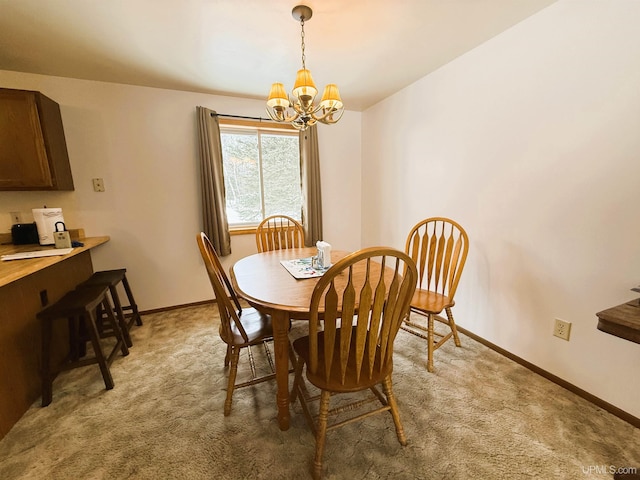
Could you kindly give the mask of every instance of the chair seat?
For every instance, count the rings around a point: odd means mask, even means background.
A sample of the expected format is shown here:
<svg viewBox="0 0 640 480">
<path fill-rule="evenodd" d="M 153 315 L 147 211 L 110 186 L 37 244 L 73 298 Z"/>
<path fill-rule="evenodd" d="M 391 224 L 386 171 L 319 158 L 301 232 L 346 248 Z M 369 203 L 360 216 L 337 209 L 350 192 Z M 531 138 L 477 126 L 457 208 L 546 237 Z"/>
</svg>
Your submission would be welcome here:
<svg viewBox="0 0 640 480">
<path fill-rule="evenodd" d="M 407 443 L 392 385 L 393 357 L 393 346 L 400 325 L 406 315 L 418 278 L 415 262 L 406 254 L 389 247 L 369 247 L 350 254 L 336 262 L 316 283 L 309 304 L 309 335 L 294 340 L 293 347 L 298 356 L 295 366 L 295 375 L 291 398 L 292 404 L 299 397 L 303 413 L 316 437 L 316 448 L 312 473 L 315 480 L 321 478 L 323 457 L 327 432 L 356 421 L 363 420 L 375 414 L 388 412 L 392 417 L 399 443 L 404 447 Z M 320 396 L 312 395 L 306 388 L 307 381 L 320 390 Z M 347 394 L 342 399 L 330 408 L 332 395 Z M 314 399 L 319 399 L 317 414 L 308 407 Z"/>
<path fill-rule="evenodd" d="M 411 308 L 429 314 L 440 314 L 444 309 L 453 307 L 455 303 L 453 300 L 446 296 L 433 291 L 431 291 L 420 289 L 416 289 L 411 301 Z"/>
<path fill-rule="evenodd" d="M 261 313 L 253 308 L 242 308 L 239 299 L 227 277 L 224 269 L 212 244 L 203 231 L 196 235 L 196 240 L 214 292 L 220 319 L 219 335 L 226 344 L 225 367 L 230 365 L 227 386 L 227 393 L 224 406 L 224 416 L 230 416 L 234 389 L 253 385 L 275 378 L 274 364 L 266 342 L 273 340 L 273 330 L 270 316 Z M 257 377 L 255 365 L 250 347 L 260 345 L 264 347 L 265 355 L 273 373 Z M 236 379 L 241 349 L 247 348 L 247 355 L 251 368 L 252 378 L 248 381 L 236 384 Z"/>
<path fill-rule="evenodd" d="M 243 308 L 239 317 L 248 339 L 246 342 L 235 323 L 231 321 L 231 330 L 232 338 L 224 338 L 223 328 L 220 329 L 220 334 L 222 338 L 226 343 L 241 347 L 243 346 L 252 345 L 263 342 L 266 339 L 273 337 L 273 330 L 270 316 L 261 313 L 253 308 Z"/>
<path fill-rule="evenodd" d="M 461 225 L 447 217 L 430 217 L 419 222 L 409 231 L 404 249 L 418 266 L 418 286 L 411 300 L 410 311 L 428 317 L 427 326 L 415 323 L 407 315 L 401 328 L 406 331 L 427 340 L 428 359 L 427 368 L 428 372 L 433 372 L 433 352 L 453 336 L 456 346 L 460 346 L 460 341 L 451 309 L 454 305 L 454 298 L 468 253 L 469 243 L 468 235 Z M 452 333 L 442 336 L 434 331 L 434 320 L 447 323 Z M 446 314 L 446 320 L 440 315 L 444 310 Z"/>
<path fill-rule="evenodd" d="M 380 367 L 380 355 L 378 350 L 375 355 L 373 369 L 370 377 L 363 378 L 363 372 L 359 379 L 355 376 L 357 371 L 354 342 L 355 334 L 355 327 L 352 333 L 352 346 L 349 350 L 344 380 L 342 380 L 342 363 L 339 357 L 341 351 L 339 333 L 336 337 L 332 351 L 335 352 L 328 381 L 326 377 L 326 367 L 323 363 L 319 363 L 317 372 L 311 372 L 307 368 L 306 375 L 308 380 L 319 389 L 335 392 L 353 392 L 360 391 L 381 382 L 384 378 L 392 373 L 393 363 L 389 361 L 381 372 Z M 294 351 L 308 363 L 310 356 L 309 350 L 310 346 L 309 335 L 294 340 L 293 345 Z M 318 332 L 318 348 L 320 352 L 325 351 L 325 337 L 324 332 Z M 369 348 L 365 346 L 364 361 L 365 368 L 361 371 L 369 373 L 369 360 Z"/>
</svg>

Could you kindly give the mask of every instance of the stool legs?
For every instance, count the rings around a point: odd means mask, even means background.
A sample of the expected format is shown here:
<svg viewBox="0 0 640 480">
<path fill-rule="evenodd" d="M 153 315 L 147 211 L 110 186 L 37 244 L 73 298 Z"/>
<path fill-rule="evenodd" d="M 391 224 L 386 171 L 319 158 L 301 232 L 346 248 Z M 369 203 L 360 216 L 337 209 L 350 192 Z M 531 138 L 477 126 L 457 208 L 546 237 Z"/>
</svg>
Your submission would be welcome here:
<svg viewBox="0 0 640 480">
<path fill-rule="evenodd" d="M 110 285 L 109 289 L 114 305 L 117 315 L 119 324 L 127 347 L 131 347 L 133 346 L 131 338 L 129 333 L 129 329 L 126 323 L 124 312 L 120 302 L 118 294 L 115 285 Z M 107 313 L 111 312 L 112 315 L 112 310 L 109 310 Z"/>
<path fill-rule="evenodd" d="M 125 341 L 128 347 L 132 347 L 132 341 L 129 332 L 134 323 L 141 327 L 143 323 L 129 283 L 126 274 L 126 269 L 120 269 L 116 270 L 108 270 L 95 272 L 89 279 L 80 285 L 84 287 L 88 286 L 101 285 L 108 286 L 110 295 L 114 305 L 115 312 L 125 337 Z M 128 305 L 124 305 L 119 296 L 117 286 L 121 283 L 128 298 Z M 130 319 L 124 313 L 131 310 Z M 100 320 L 105 316 L 99 313 L 98 320 Z"/>
<path fill-rule="evenodd" d="M 115 315 L 107 294 L 107 287 L 98 285 L 75 290 L 67 294 L 55 304 L 47 308 L 38 314 L 42 324 L 42 407 L 50 404 L 52 400 L 52 384 L 59 371 L 75 368 L 97 363 L 99 367 L 107 390 L 114 388 L 114 382 L 109 367 L 119 350 L 124 357 L 129 354 L 124 334 Z M 60 367 L 51 365 L 51 349 L 53 321 L 66 318 L 69 329 L 69 354 L 64 364 Z M 98 329 L 98 316 L 102 310 L 106 313 L 106 318 L 116 338 L 116 342 L 107 357 L 103 351 L 100 342 L 101 335 Z M 80 359 L 82 355 L 81 348 L 86 344 L 86 335 L 92 343 L 94 356 L 92 358 Z M 88 336 L 79 331 L 82 326 Z"/>
<path fill-rule="evenodd" d="M 50 349 L 52 333 L 52 326 L 51 319 L 44 319 L 42 322 L 42 408 L 50 404 L 52 400 L 52 381 L 50 369 Z"/>
<path fill-rule="evenodd" d="M 122 324 L 119 323 L 114 314 L 108 299 L 105 295 L 103 302 L 103 306 L 106 312 L 107 318 L 108 318 L 117 340 L 120 344 L 120 348 L 123 356 L 125 356 L 129 354 L 126 338 L 129 338 L 129 342 L 131 341 L 126 328 L 126 324 L 122 329 Z M 93 314 L 96 312 L 90 312 Z"/>
<path fill-rule="evenodd" d="M 99 365 L 106 389 L 112 389 L 114 385 L 113 379 L 108 365 L 108 361 L 103 354 L 100 344 L 100 337 L 97 329 L 95 311 L 90 311 L 88 316 L 76 317 L 72 317 L 68 320 L 71 330 L 70 334 L 72 338 L 77 336 L 77 327 L 83 320 L 87 328 L 97 362 Z M 48 406 L 52 401 L 52 386 L 54 375 L 51 369 L 50 350 L 52 335 L 52 319 L 47 318 L 43 320 L 42 327 L 42 407 Z M 77 350 L 78 340 L 71 340 L 70 346 L 71 350 L 70 353 L 71 360 L 77 361 L 78 354 Z M 121 350 L 123 355 L 127 355 L 129 352 L 120 333 L 117 340 L 121 345 Z M 112 328 L 117 332 L 119 328 L 112 312 L 110 318 L 111 318 Z"/>
<path fill-rule="evenodd" d="M 83 340 L 84 321 L 75 317 L 68 317 L 69 345 L 69 357 L 71 361 L 77 361 L 86 354 L 85 344 Z"/>
<path fill-rule="evenodd" d="M 87 326 L 96 358 L 100 368 L 104 381 L 106 389 L 112 389 L 114 385 L 113 379 L 103 353 L 99 342 L 100 340 L 96 322 L 95 311 L 90 311 Z M 118 327 L 114 325 L 116 329 Z"/>
<path fill-rule="evenodd" d="M 140 326 L 143 325 L 139 312 L 126 276 L 124 275 L 122 282 L 129 301 L 130 307 L 132 311 L 132 315 L 135 320 L 136 325 Z"/>
</svg>

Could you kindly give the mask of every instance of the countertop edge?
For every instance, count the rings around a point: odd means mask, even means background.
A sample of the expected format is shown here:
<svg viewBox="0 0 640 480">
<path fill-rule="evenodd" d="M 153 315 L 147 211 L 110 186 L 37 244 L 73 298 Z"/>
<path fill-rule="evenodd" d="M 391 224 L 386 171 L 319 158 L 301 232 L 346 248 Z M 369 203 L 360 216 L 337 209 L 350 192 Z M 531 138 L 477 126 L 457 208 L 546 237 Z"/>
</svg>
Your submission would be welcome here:
<svg viewBox="0 0 640 480">
<path fill-rule="evenodd" d="M 85 245 L 81 247 L 75 247 L 71 253 L 65 255 L 6 261 L 0 261 L 0 287 L 3 287 L 39 271 L 51 266 L 103 244 L 110 240 L 110 236 L 98 236 L 96 237 L 87 237 L 79 239 Z M 0 249 L 0 254 L 6 254 L 37 250 L 47 250 L 55 248 L 53 247 L 43 247 L 39 245 L 22 245 L 18 246 L 10 245 L 3 245 Z"/>
</svg>

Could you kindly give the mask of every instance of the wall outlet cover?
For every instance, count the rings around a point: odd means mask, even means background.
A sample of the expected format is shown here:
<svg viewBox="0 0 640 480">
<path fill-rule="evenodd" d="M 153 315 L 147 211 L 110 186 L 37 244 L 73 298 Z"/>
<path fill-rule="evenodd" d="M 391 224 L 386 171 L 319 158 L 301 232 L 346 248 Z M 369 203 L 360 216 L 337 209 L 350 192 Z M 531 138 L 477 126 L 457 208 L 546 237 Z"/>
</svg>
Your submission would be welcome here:
<svg viewBox="0 0 640 480">
<path fill-rule="evenodd" d="M 555 319 L 554 330 L 553 334 L 557 337 L 569 341 L 571 328 L 571 323 L 560 319 Z"/>
</svg>

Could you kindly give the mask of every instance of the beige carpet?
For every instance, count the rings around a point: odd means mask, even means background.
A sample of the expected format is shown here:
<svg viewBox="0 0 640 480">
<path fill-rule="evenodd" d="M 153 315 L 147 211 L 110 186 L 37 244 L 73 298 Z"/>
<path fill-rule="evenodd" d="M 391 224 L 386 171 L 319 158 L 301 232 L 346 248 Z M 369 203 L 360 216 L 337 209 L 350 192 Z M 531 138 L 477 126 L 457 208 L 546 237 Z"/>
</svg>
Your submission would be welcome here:
<svg viewBox="0 0 640 480">
<path fill-rule="evenodd" d="M 42 409 L 37 401 L 0 443 L 0 479 L 308 479 L 315 443 L 297 403 L 292 410 L 291 429 L 281 433 L 276 422 L 275 383 L 271 382 L 236 391 L 231 417 L 222 415 L 226 378 L 223 362 L 225 349 L 217 334 L 217 309 L 209 305 L 144 316 L 144 326 L 132 329 L 134 345 L 128 358 L 117 357 L 112 367 L 115 389 L 106 391 L 96 365 L 60 374 L 54 384 L 53 404 Z M 424 341 L 401 330 L 396 344 L 394 384 L 409 445 L 400 447 L 389 415 L 378 415 L 329 433 L 324 460 L 325 479 L 580 479 L 613 478 L 613 468 L 640 467 L 640 430 L 464 336 L 461 349 L 450 342 L 436 353 L 435 374 L 426 373 Z M 304 333 L 304 322 L 294 322 L 293 336 Z"/>
</svg>

